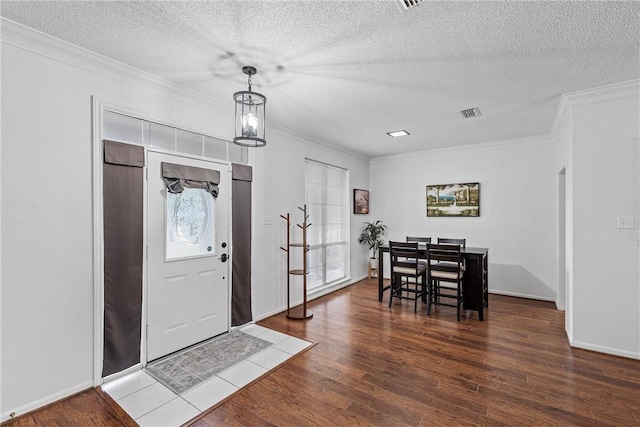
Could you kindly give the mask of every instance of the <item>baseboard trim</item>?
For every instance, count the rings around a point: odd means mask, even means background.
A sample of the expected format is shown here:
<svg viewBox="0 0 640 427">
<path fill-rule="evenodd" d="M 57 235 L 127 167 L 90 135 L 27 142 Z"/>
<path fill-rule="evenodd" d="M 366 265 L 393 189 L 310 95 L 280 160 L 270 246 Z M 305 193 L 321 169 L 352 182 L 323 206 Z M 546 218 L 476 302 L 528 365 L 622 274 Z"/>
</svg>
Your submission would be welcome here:
<svg viewBox="0 0 640 427">
<path fill-rule="evenodd" d="M 366 275 L 361 278 L 351 279 L 353 278 L 348 278 L 343 281 L 338 282 L 324 288 L 319 289 L 312 292 L 308 294 L 308 300 L 311 301 L 315 299 L 331 293 L 353 284 L 367 277 Z"/>
<path fill-rule="evenodd" d="M 630 351 L 613 348 L 605 346 L 602 346 L 595 344 L 569 340 L 571 347 L 579 348 L 585 350 L 593 351 L 601 353 L 604 353 L 627 358 L 632 359 L 640 360 L 640 353 L 635 353 Z"/>
<path fill-rule="evenodd" d="M 286 306 L 285 306 L 278 308 L 265 313 L 259 316 L 254 317 L 253 321 L 252 322 L 248 322 L 248 324 L 252 324 L 273 316 L 283 312 L 286 311 Z"/>
<path fill-rule="evenodd" d="M 0 414 L 0 422 L 4 422 L 11 419 L 11 414 L 13 413 L 15 417 L 21 416 L 50 404 L 88 389 L 93 388 L 93 381 L 90 380 L 79 384 L 37 400 L 23 405 L 17 408 L 4 412 Z"/>
<path fill-rule="evenodd" d="M 351 285 L 368 278 L 366 274 L 359 277 L 355 278 L 348 279 L 344 281 L 319 290 L 314 293 L 308 295 L 308 302 L 320 297 L 336 291 L 343 288 Z M 286 304 L 281 307 L 255 317 L 252 323 L 255 323 L 278 314 L 285 312 L 287 309 Z M 299 304 L 302 304 L 302 300 L 296 302 L 292 302 L 292 306 L 295 306 Z"/>
<path fill-rule="evenodd" d="M 544 296 L 526 294 L 514 292 L 498 290 L 494 290 L 490 289 L 488 293 L 493 294 L 508 296 L 516 297 L 542 301 L 551 302 L 555 303 L 555 298 L 549 297 L 542 297 Z"/>
</svg>

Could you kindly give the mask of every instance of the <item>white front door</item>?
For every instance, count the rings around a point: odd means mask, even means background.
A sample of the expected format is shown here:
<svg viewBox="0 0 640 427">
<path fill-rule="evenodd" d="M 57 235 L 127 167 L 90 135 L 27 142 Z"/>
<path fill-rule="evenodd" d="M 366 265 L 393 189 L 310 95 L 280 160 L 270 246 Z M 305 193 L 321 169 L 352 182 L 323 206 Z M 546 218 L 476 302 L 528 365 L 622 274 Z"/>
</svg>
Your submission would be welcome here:
<svg viewBox="0 0 640 427">
<path fill-rule="evenodd" d="M 229 330 L 229 309 L 228 264 L 226 260 L 228 252 L 228 211 L 230 196 L 228 165 L 165 154 L 148 152 L 147 221 L 148 250 L 147 273 L 147 361 L 153 360 Z M 204 189 L 186 189 L 183 193 L 171 194 L 167 192 L 162 177 L 161 162 L 191 166 L 220 171 L 219 195 L 216 199 Z"/>
</svg>

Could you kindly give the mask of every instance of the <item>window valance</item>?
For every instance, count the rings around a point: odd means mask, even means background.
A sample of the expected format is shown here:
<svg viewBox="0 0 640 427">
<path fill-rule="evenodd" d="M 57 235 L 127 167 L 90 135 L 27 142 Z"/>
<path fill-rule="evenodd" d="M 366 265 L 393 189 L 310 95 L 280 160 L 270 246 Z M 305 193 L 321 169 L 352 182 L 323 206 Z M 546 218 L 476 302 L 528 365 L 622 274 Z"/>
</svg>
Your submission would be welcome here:
<svg viewBox="0 0 640 427">
<path fill-rule="evenodd" d="M 210 193 L 214 198 L 218 196 L 218 185 L 220 182 L 220 172 L 212 170 L 189 166 L 180 165 L 162 162 L 162 176 L 167 190 L 171 193 L 181 193 L 186 188 L 197 188 L 204 189 Z"/>
<path fill-rule="evenodd" d="M 252 181 L 252 167 L 245 165 L 237 164 L 233 163 L 232 166 L 232 180 L 238 180 L 250 182 Z"/>
<path fill-rule="evenodd" d="M 104 163 L 109 164 L 136 167 L 144 167 L 144 148 L 141 146 L 116 142 L 114 141 L 104 140 Z"/>
</svg>

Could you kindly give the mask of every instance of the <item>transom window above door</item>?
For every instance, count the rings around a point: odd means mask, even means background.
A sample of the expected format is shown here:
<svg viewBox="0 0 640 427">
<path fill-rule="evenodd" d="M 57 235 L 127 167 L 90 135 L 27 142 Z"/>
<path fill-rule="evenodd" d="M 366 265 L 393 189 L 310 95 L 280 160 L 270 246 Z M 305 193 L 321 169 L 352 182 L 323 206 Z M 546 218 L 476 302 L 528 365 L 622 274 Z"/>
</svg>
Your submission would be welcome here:
<svg viewBox="0 0 640 427">
<path fill-rule="evenodd" d="M 145 146 L 163 151 L 181 153 L 243 164 L 248 164 L 248 147 L 242 147 L 222 139 L 141 119 L 110 111 L 104 111 L 103 120 L 102 139 L 128 143 Z"/>
</svg>

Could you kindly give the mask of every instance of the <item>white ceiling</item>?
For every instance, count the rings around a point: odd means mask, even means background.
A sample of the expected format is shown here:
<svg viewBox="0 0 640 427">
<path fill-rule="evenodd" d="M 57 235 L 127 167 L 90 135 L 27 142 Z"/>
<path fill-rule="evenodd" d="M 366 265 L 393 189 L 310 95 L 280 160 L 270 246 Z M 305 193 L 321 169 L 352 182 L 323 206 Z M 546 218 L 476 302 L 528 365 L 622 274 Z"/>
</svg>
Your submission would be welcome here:
<svg viewBox="0 0 640 427">
<path fill-rule="evenodd" d="M 0 15 L 216 98 L 233 108 L 232 93 L 246 88 L 246 76 L 240 71 L 243 65 L 254 65 L 259 71 L 253 79 L 253 89 L 267 96 L 267 120 L 326 143 L 341 146 L 370 157 L 399 153 L 548 134 L 562 93 L 639 78 L 640 2 L 559 2 L 520 1 L 476 2 L 428 1 L 408 10 L 401 10 L 394 1 L 214 1 L 210 2 L 102 1 L 2 1 Z M 482 116 L 464 120 L 458 110 L 478 106 Z M 412 135 L 392 140 L 385 132 L 406 128 Z"/>
</svg>

